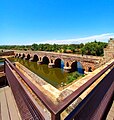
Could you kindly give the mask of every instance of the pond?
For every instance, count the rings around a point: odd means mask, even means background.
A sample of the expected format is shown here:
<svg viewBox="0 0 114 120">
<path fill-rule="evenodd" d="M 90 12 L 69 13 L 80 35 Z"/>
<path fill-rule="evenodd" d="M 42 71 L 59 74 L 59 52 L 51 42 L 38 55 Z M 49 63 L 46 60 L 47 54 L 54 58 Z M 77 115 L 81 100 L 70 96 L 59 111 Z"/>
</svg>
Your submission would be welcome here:
<svg viewBox="0 0 114 120">
<path fill-rule="evenodd" d="M 68 83 L 68 78 L 69 74 L 71 76 L 72 73 L 67 73 L 63 71 L 65 70 L 58 68 L 48 68 L 48 65 L 44 64 L 37 64 L 37 62 L 32 62 L 31 60 L 31 62 L 27 60 L 24 60 L 20 58 L 9 58 L 10 61 L 15 62 L 15 61 L 20 63 L 36 74 L 52 85 L 57 88 L 58 88 L 67 83 Z"/>
</svg>

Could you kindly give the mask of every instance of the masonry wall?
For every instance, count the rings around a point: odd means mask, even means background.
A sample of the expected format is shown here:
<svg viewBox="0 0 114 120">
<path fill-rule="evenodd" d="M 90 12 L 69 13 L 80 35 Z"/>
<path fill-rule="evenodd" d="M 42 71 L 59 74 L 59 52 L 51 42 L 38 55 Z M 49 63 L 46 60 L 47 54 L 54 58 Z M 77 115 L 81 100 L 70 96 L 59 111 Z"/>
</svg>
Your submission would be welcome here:
<svg viewBox="0 0 114 120">
<path fill-rule="evenodd" d="M 104 57 L 106 60 L 114 58 L 114 38 L 110 38 L 108 45 L 104 50 Z"/>
</svg>

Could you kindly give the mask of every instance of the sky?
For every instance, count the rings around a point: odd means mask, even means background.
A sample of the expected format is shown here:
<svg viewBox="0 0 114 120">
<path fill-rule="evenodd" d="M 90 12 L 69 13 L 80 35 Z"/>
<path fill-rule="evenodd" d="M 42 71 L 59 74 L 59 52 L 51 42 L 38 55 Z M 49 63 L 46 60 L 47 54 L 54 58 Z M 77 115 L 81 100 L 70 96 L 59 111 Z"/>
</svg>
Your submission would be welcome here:
<svg viewBox="0 0 114 120">
<path fill-rule="evenodd" d="M 114 0 L 0 0 L 0 45 L 29 45 L 35 43 L 39 44 L 42 43 L 47 43 L 54 44 L 52 43 L 63 44 L 73 44 L 90 42 L 95 40 L 100 41 L 108 42 L 109 38 L 114 37 Z"/>
</svg>

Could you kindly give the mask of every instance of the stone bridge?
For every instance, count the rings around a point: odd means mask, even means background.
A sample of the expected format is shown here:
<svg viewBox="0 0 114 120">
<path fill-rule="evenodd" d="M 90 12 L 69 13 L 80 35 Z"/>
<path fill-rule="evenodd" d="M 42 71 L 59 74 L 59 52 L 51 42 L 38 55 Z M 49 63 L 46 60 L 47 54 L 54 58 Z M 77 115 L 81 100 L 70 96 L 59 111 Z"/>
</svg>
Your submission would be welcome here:
<svg viewBox="0 0 114 120">
<path fill-rule="evenodd" d="M 43 64 L 48 64 L 49 67 L 59 67 L 60 69 L 61 65 L 61 61 L 65 62 L 64 63 L 64 70 L 69 71 L 69 70 L 72 71 L 76 71 L 77 67 L 77 62 L 81 62 L 80 63 L 82 66 L 83 70 L 87 71 L 86 72 L 95 70 L 95 69 L 99 67 L 100 62 L 102 61 L 103 57 L 99 57 L 86 55 L 81 56 L 83 55 L 72 54 L 60 53 L 53 52 L 39 51 L 15 51 L 15 56 L 20 57 L 20 58 L 34 61 L 38 62 L 40 64 L 45 63 Z"/>
</svg>

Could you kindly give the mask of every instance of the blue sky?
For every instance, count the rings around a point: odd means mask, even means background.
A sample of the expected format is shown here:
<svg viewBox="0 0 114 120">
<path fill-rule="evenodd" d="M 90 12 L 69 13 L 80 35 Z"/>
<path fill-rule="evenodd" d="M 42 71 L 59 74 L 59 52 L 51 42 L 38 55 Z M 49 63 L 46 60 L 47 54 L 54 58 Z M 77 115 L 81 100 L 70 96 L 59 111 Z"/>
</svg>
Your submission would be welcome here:
<svg viewBox="0 0 114 120">
<path fill-rule="evenodd" d="M 114 0 L 0 0 L 0 45 L 12 45 L 17 44 L 21 45 L 23 44 L 44 43 L 76 43 L 92 41 L 96 39 L 102 41 L 108 41 L 110 37 L 114 37 Z"/>
</svg>

